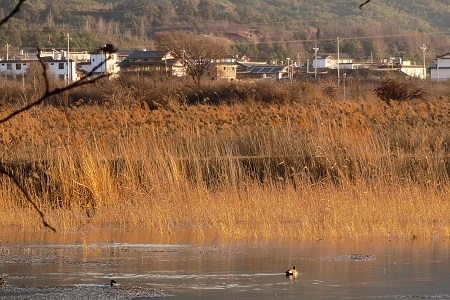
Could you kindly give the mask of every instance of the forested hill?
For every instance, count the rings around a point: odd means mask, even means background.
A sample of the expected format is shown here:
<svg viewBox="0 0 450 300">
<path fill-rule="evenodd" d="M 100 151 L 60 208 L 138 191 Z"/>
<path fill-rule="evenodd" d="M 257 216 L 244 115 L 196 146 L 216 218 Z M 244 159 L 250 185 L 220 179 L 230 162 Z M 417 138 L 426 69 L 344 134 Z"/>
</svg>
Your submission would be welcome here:
<svg viewBox="0 0 450 300">
<path fill-rule="evenodd" d="M 124 48 L 153 47 L 153 35 L 159 31 L 178 29 L 190 30 L 200 34 L 211 34 L 228 39 L 233 46 L 233 52 L 266 58 L 274 58 L 297 54 L 306 55 L 310 48 L 316 44 L 324 51 L 334 51 L 335 43 L 330 41 L 338 36 L 342 38 L 344 51 L 357 57 L 364 58 L 370 54 L 382 57 L 386 55 L 420 59 L 421 55 L 419 48 L 423 43 L 427 43 L 430 56 L 449 49 L 448 31 L 450 31 L 450 0 L 373 0 L 360 10 L 358 6 L 363 0 L 178 0 L 28 0 L 23 5 L 19 14 L 0 30 L 0 45 L 10 44 L 12 50 L 19 47 L 64 48 L 67 44 L 67 33 L 70 33 L 70 42 L 72 47 L 79 50 L 92 49 L 103 43 L 110 42 Z M 4 16 L 14 8 L 19 0 L 0 0 L 0 16 Z"/>
<path fill-rule="evenodd" d="M 254 19 L 260 13 L 260 19 L 269 19 L 286 18 L 305 21 L 306 23 L 317 22 L 324 24 L 331 22 L 347 23 L 356 22 L 364 22 L 370 19 L 393 22 L 400 25 L 406 29 L 434 30 L 445 31 L 450 29 L 450 0 L 374 0 L 359 10 L 358 7 L 362 0 L 270 0 L 229 0 L 230 6 L 234 8 L 235 13 L 239 6 L 247 6 L 249 11 L 253 11 Z"/>
</svg>

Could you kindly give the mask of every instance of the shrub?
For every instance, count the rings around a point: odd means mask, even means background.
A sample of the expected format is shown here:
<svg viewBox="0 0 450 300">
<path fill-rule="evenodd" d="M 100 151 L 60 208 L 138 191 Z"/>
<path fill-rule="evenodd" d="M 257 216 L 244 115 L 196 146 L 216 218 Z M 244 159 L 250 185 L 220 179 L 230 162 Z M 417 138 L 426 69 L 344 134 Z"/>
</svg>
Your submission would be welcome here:
<svg viewBox="0 0 450 300">
<path fill-rule="evenodd" d="M 422 98 L 426 92 L 424 90 L 416 85 L 417 81 L 404 81 L 397 79 L 388 79 L 383 81 L 375 90 L 376 94 L 380 99 L 389 104 L 391 100 L 400 101 L 405 101 L 413 99 Z"/>
</svg>

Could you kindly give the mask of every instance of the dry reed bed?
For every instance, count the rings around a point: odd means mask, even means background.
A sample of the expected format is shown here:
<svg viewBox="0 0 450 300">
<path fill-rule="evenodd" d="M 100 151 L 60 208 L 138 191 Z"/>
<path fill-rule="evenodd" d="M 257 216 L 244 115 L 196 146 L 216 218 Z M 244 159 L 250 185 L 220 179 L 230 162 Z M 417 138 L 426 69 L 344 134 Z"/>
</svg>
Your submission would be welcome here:
<svg viewBox="0 0 450 300">
<path fill-rule="evenodd" d="M 213 231 L 222 236 L 237 237 L 319 238 L 381 236 L 392 234 L 429 237 L 435 235 L 446 236 L 450 235 L 449 174 L 450 109 L 446 101 L 438 100 L 401 102 L 386 106 L 370 93 L 364 93 L 364 100 L 332 101 L 326 97 L 301 100 L 289 103 L 267 103 L 259 101 L 221 105 L 180 105 L 170 100 L 157 110 L 151 110 L 141 102 L 125 108 L 94 105 L 60 109 L 49 106 L 38 107 L 17 117 L 0 128 L 3 163 L 21 174 L 23 183 L 45 213 L 49 222 L 60 230 L 118 227 L 150 228 L 164 233 L 189 227 L 198 232 Z M 41 226 L 39 218 L 8 178 L 2 177 L 0 204 L 0 227 L 33 228 Z"/>
</svg>

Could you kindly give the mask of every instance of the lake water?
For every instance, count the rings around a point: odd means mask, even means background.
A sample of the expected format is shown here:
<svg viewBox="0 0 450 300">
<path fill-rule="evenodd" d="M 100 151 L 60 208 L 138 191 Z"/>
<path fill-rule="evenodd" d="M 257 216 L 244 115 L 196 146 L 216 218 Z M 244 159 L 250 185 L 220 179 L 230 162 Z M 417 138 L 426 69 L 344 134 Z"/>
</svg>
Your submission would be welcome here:
<svg viewBox="0 0 450 300">
<path fill-rule="evenodd" d="M 88 234 L 17 233 L 5 232 L 1 237 L 0 276 L 6 279 L 8 286 L 83 286 L 107 284 L 112 278 L 123 287 L 132 286 L 148 287 L 163 291 L 164 295 L 179 299 L 418 299 L 450 299 L 450 242 L 446 239 L 425 240 L 406 238 L 383 238 L 361 241 L 346 240 L 330 241 L 323 240 L 291 242 L 265 242 L 225 243 L 212 239 L 197 238 L 186 235 L 159 237 L 140 231 L 122 232 L 111 231 Z M 295 265 L 300 274 L 295 280 L 287 278 L 283 272 Z"/>
</svg>

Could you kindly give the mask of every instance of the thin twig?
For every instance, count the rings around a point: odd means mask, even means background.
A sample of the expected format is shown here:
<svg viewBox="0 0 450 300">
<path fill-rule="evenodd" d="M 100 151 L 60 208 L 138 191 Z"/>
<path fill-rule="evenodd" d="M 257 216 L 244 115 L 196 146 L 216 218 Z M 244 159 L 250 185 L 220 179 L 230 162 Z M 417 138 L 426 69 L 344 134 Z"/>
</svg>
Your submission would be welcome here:
<svg viewBox="0 0 450 300">
<path fill-rule="evenodd" d="M 13 10 L 11 11 L 9 15 L 4 18 L 0 21 L 0 26 L 1 26 L 6 23 L 9 19 L 19 12 L 20 8 L 22 5 L 26 0 L 20 0 Z"/>
</svg>

